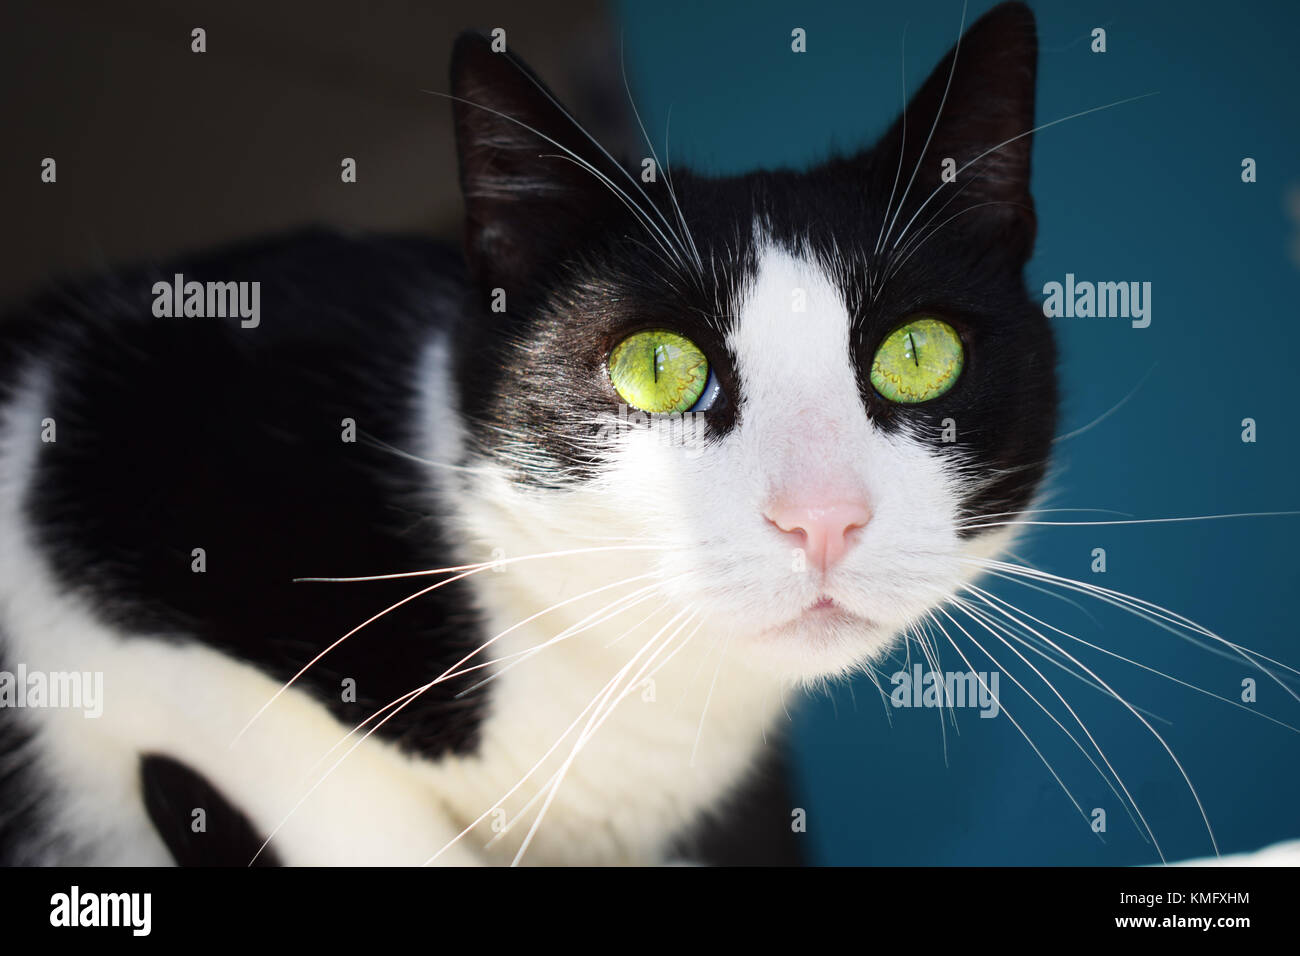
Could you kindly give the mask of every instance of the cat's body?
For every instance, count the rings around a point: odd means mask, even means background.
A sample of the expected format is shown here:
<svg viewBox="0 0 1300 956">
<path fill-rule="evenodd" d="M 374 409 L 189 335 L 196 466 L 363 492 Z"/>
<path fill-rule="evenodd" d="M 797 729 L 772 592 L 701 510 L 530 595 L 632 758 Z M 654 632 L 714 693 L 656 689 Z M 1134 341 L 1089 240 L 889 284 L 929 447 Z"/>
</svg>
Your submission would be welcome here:
<svg viewBox="0 0 1300 956">
<path fill-rule="evenodd" d="M 363 240 L 313 233 L 57 289 L 0 322 L 0 670 L 103 673 L 103 716 L 43 707 L 4 713 L 1 853 L 31 862 L 244 862 L 274 832 L 262 862 L 453 863 L 508 862 L 528 840 L 527 863 L 646 863 L 678 858 L 728 826 L 740 837 L 709 858 L 781 862 L 796 858 L 790 807 L 775 776 L 788 689 L 848 672 L 877 656 L 977 571 L 970 559 L 996 552 L 1006 535 L 965 530 L 963 519 L 1026 507 L 1044 470 L 1056 409 L 1053 340 L 1020 275 L 1033 240 L 1026 131 L 1032 128 L 1034 45 L 1029 11 L 1012 3 L 971 28 L 955 68 L 945 60 L 878 148 L 803 173 L 765 173 L 719 181 L 676 175 L 676 194 L 644 197 L 588 142 L 516 61 L 464 38 L 452 70 L 468 217 L 468 274 L 455 252 L 415 240 Z M 629 425 L 606 368 L 612 348 L 643 330 L 663 327 L 697 342 L 712 373 L 687 438 Z M 885 400 L 869 378 L 884 337 L 916 315 L 941 317 L 966 354 L 952 390 L 915 405 Z M 261 321 L 154 315 L 155 287 L 185 281 L 260 282 Z M 465 566 L 469 574 L 408 601 L 312 660 L 375 613 L 457 573 L 325 584 L 295 578 L 387 575 Z M 971 178 L 926 205 L 946 156 L 973 165 Z"/>
</svg>

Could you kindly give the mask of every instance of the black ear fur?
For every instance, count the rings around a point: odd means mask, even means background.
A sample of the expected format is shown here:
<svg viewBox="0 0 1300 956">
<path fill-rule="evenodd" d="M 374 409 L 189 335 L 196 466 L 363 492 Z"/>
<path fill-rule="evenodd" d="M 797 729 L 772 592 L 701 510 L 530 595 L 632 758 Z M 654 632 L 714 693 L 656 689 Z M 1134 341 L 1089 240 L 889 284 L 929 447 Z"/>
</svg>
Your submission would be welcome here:
<svg viewBox="0 0 1300 956">
<path fill-rule="evenodd" d="M 994 230 L 1012 253 L 1026 259 L 1033 245 L 1037 222 L 1029 188 L 1031 143 L 1034 120 L 1037 45 L 1034 15 L 1024 3 L 1008 1 L 992 9 L 969 28 L 910 101 L 906 109 L 905 137 L 902 116 L 879 142 L 880 169 L 893 178 L 902 164 L 897 194 L 901 197 L 915 168 L 917 175 L 891 233 L 896 238 L 919 208 L 938 190 L 916 219 L 915 226 L 925 222 L 950 200 L 941 219 L 960 212 L 965 224 Z M 958 172 L 955 183 L 942 181 L 943 160 L 952 159 Z"/>
<path fill-rule="evenodd" d="M 511 52 L 493 52 L 489 38 L 469 31 L 458 38 L 452 51 L 451 79 L 461 185 L 466 208 L 465 248 L 472 275 L 484 286 L 520 290 L 585 237 L 607 228 L 623 209 L 616 195 L 592 172 L 592 167 L 626 191 L 628 184 L 623 172 L 595 146 L 545 85 Z"/>
</svg>

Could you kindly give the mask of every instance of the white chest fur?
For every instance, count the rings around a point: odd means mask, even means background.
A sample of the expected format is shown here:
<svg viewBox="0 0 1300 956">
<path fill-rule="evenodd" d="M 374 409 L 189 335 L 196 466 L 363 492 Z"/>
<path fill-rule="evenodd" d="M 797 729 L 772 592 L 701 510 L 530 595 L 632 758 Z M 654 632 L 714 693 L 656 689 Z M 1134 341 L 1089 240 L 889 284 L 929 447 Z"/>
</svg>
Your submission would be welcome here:
<svg viewBox="0 0 1300 956">
<path fill-rule="evenodd" d="M 554 863 L 655 862 L 668 850 L 667 841 L 714 806 L 746 775 L 782 707 L 780 684 L 723 658 L 727 650 L 685 609 L 666 604 L 653 591 L 609 609 L 617 594 L 638 594 L 638 582 L 616 587 L 548 613 L 529 626 L 509 630 L 538 611 L 533 595 L 540 579 L 562 577 L 565 558 L 547 572 L 518 568 L 478 576 L 493 634 L 508 632 L 482 655 L 500 661 L 478 747 L 471 756 L 445 759 L 428 767 L 428 775 L 463 827 L 479 821 L 469 840 L 500 861 L 512 860 L 545 807 L 545 818 L 531 838 L 524 861 Z M 557 604 L 600 586 L 582 574 L 582 589 L 554 590 Z M 607 569 L 621 564 L 605 558 Z"/>
</svg>

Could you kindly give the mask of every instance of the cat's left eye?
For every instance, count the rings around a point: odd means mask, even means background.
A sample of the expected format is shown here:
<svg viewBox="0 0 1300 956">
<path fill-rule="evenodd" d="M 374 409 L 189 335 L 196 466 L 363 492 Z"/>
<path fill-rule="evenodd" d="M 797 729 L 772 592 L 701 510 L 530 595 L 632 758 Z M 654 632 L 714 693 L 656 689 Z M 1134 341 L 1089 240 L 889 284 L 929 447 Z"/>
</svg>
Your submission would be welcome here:
<svg viewBox="0 0 1300 956">
<path fill-rule="evenodd" d="M 915 404 L 931 400 L 947 392 L 959 379 L 964 363 L 964 349 L 959 334 L 947 323 L 931 317 L 918 317 L 910 320 L 889 334 L 879 347 L 874 358 L 870 375 L 871 384 L 887 400 L 902 404 Z"/>
<path fill-rule="evenodd" d="M 705 410 L 715 400 L 720 389 L 715 375 L 702 351 L 690 339 L 671 331 L 660 329 L 638 332 L 624 339 L 613 349 L 608 361 L 610 380 L 618 394 L 631 407 L 650 413 L 676 413 Z"/>
</svg>

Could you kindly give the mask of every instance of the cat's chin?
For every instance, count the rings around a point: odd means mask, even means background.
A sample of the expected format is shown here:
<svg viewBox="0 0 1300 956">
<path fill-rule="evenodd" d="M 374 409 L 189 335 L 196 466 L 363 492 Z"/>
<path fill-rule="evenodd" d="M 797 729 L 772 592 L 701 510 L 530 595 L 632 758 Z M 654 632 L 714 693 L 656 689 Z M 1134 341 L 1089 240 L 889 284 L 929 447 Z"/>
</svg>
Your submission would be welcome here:
<svg viewBox="0 0 1300 956">
<path fill-rule="evenodd" d="M 868 617 L 856 613 L 828 598 L 820 598 L 789 619 L 761 629 L 751 641 L 752 662 L 766 670 L 781 672 L 782 676 L 805 680 L 836 676 L 852 672 L 868 661 L 885 653 L 895 641 L 893 631 Z"/>
</svg>

